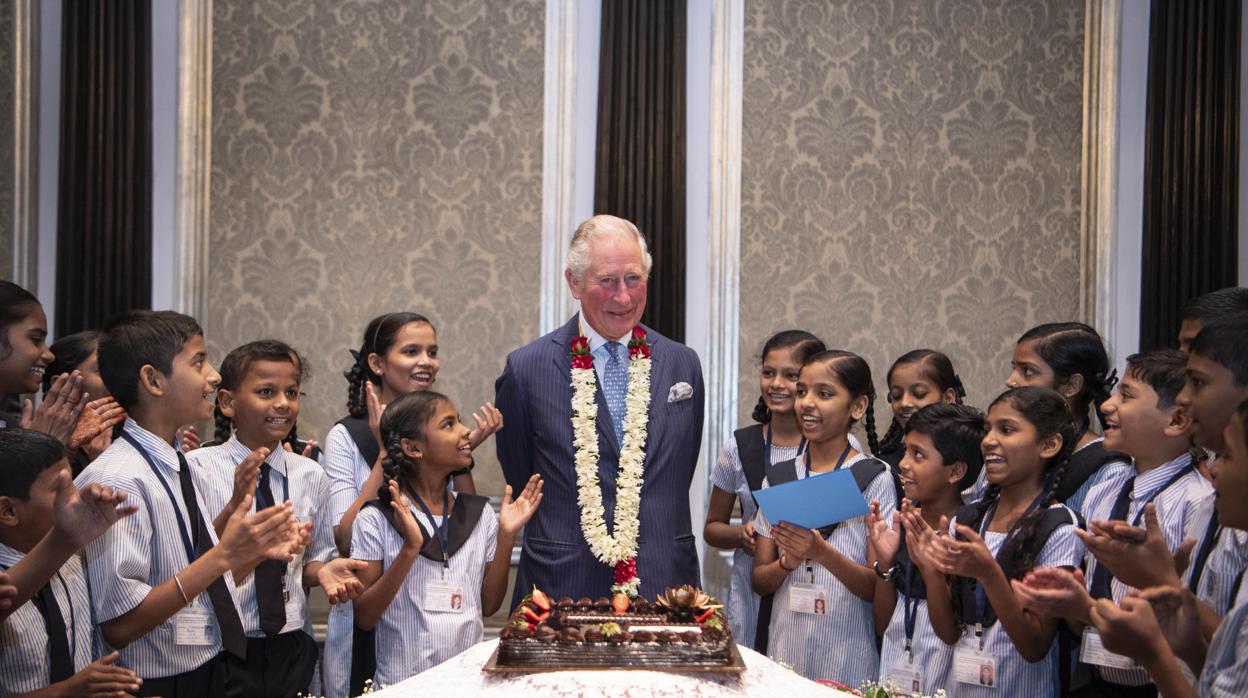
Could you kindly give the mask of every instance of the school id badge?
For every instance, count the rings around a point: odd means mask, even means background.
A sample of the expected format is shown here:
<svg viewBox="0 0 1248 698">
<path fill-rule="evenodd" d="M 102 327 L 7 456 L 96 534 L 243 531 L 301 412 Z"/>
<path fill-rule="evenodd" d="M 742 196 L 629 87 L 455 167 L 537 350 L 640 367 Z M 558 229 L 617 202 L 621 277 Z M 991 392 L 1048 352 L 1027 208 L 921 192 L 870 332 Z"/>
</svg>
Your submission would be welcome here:
<svg viewBox="0 0 1248 698">
<path fill-rule="evenodd" d="M 790 612 L 817 615 L 827 615 L 827 597 L 826 590 L 819 586 L 812 584 L 795 583 L 790 586 L 789 603 Z"/>
<path fill-rule="evenodd" d="M 217 626 L 211 614 L 205 610 L 194 608 L 186 608 L 176 614 L 175 619 L 175 644 L 186 646 L 210 646 L 217 643 Z"/>
<path fill-rule="evenodd" d="M 954 677 L 957 682 L 984 688 L 996 689 L 998 685 L 997 658 L 982 651 L 982 644 L 977 648 L 973 640 L 964 642 L 955 649 L 953 659 Z"/>
<path fill-rule="evenodd" d="M 896 686 L 899 691 L 905 695 L 918 696 L 922 695 L 922 668 L 914 664 L 912 659 L 903 658 L 897 660 L 889 669 L 886 675 L 886 680 Z"/>
<path fill-rule="evenodd" d="M 464 606 L 465 594 L 462 586 L 446 582 L 428 584 L 426 588 L 424 602 L 425 609 L 433 612 L 454 613 L 464 613 Z"/>
</svg>

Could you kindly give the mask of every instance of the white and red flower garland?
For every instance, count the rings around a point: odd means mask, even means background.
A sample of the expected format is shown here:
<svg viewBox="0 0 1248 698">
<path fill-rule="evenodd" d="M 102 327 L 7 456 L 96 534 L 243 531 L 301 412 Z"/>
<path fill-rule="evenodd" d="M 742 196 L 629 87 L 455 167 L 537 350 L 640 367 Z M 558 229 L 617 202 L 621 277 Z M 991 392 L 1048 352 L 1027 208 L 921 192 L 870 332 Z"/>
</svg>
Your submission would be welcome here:
<svg viewBox="0 0 1248 698">
<path fill-rule="evenodd" d="M 614 583 L 612 592 L 638 597 L 640 581 L 635 570 L 639 528 L 639 512 L 648 422 L 651 362 L 645 330 L 635 326 L 628 344 L 629 358 L 626 410 L 617 478 L 614 517 L 614 532 L 608 532 L 598 472 L 599 452 L 597 432 L 596 376 L 587 338 L 580 335 L 573 341 L 570 352 L 573 394 L 572 398 L 575 462 L 582 533 L 595 557 L 605 564 L 614 566 Z"/>
</svg>

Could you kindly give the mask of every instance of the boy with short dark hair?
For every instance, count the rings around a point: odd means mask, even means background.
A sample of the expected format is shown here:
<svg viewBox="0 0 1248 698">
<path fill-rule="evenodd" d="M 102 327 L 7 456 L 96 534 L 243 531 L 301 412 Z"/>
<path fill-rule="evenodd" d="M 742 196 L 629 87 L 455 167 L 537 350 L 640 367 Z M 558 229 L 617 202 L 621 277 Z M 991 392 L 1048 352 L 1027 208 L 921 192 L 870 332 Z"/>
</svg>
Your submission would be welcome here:
<svg viewBox="0 0 1248 698">
<path fill-rule="evenodd" d="M 873 600 L 873 614 L 877 631 L 882 637 L 880 681 L 918 687 L 924 696 L 952 684 L 953 649 L 933 629 L 940 622 L 944 627 L 954 622 L 950 615 L 941 620 L 939 614 L 948 612 L 948 604 L 933 609 L 926 603 L 928 585 L 945 585 L 944 572 L 912 557 L 907 541 L 916 541 L 926 528 L 938 528 L 941 519 L 952 519 L 962 505 L 961 492 L 976 482 L 984 463 L 980 445 L 988 426 L 982 413 L 974 408 L 958 404 L 938 403 L 922 407 L 909 418 L 905 427 L 904 452 L 897 468 L 905 497 L 891 524 L 878 516 L 878 504 L 873 502 L 868 519 L 868 559 L 877 574 Z M 929 612 L 938 614 L 937 622 L 932 621 Z"/>
<path fill-rule="evenodd" d="M 1024 579 L 1023 590 L 1036 598 L 1036 607 L 1051 615 L 1066 619 L 1074 632 L 1083 634 L 1081 657 L 1082 665 L 1074 675 L 1071 696 L 1123 696 L 1136 694 L 1151 683 L 1146 671 L 1127 662 L 1099 651 L 1101 644 L 1094 628 L 1087 628 L 1095 599 L 1109 598 L 1117 602 L 1133 590 L 1157 583 L 1180 583 L 1172 565 L 1157 565 L 1157 560 L 1136 556 L 1121 557 L 1106 554 L 1105 522 L 1124 521 L 1136 527 L 1149 515 L 1149 526 L 1159 531 L 1168 554 L 1178 550 L 1202 500 L 1212 493 L 1212 486 L 1196 469 L 1190 453 L 1191 420 L 1176 401 L 1185 384 L 1186 355 L 1176 350 L 1167 349 L 1128 356 L 1126 372 L 1115 393 L 1102 404 L 1106 447 L 1131 455 L 1134 468 L 1098 484 L 1090 490 L 1081 513 L 1092 527 L 1093 533 L 1077 532 L 1088 547 L 1085 580 L 1063 570 L 1041 569 Z"/>
<path fill-rule="evenodd" d="M 133 671 L 114 665 L 118 655 L 114 652 L 92 663 L 92 623 L 86 579 L 79 556 L 73 554 L 29 602 L 21 606 L 0 623 L 0 695 L 24 694 L 49 698 L 82 695 L 105 687 L 121 693 L 139 689 L 141 681 Z M 52 530 L 57 509 L 66 506 L 76 491 L 69 479 L 70 469 L 63 444 L 45 433 L 13 427 L 0 431 L 0 568 L 7 569 L 21 561 Z"/>
<path fill-rule="evenodd" d="M 1179 349 L 1186 353 L 1195 337 L 1205 325 L 1220 319 L 1240 315 L 1248 315 L 1248 288 L 1240 287 L 1228 287 L 1204 294 L 1188 302 L 1181 311 L 1181 323 L 1178 337 Z"/>
<path fill-rule="evenodd" d="M 120 651 L 120 662 L 145 680 L 139 695 L 159 695 L 169 698 L 225 695 L 226 652 L 242 660 L 246 653 L 246 640 L 233 594 L 233 580 L 227 572 L 263 555 L 286 560 L 299 537 L 288 503 L 248 515 L 250 500 L 226 522 L 219 539 L 205 516 L 198 485 L 184 456 L 173 445 L 178 426 L 210 418 L 218 375 L 207 359 L 202 330 L 192 318 L 173 312 L 132 311 L 111 319 L 103 330 L 98 351 L 100 372 L 109 391 L 129 414 L 120 438 L 80 475 L 79 484 L 98 483 L 128 492 L 140 509 L 86 547 L 93 605 L 104 642 Z"/>
</svg>

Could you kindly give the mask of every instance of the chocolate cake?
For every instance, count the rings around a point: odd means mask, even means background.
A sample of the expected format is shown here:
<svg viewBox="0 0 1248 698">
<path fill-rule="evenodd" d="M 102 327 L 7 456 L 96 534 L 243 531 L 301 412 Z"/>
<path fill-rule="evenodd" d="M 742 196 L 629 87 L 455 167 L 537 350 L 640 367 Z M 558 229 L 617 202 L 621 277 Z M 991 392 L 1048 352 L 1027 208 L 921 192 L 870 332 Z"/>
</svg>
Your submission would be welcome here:
<svg viewBox="0 0 1248 698">
<path fill-rule="evenodd" d="M 521 671 L 563 668 L 610 668 L 711 670 L 728 667 L 736 654 L 721 605 L 699 590 L 686 586 L 669 589 L 652 603 L 640 598 L 631 601 L 626 597 L 572 600 L 566 597 L 554 603 L 537 588 L 521 602 L 501 631 L 497 660 L 498 668 L 514 668 Z"/>
</svg>

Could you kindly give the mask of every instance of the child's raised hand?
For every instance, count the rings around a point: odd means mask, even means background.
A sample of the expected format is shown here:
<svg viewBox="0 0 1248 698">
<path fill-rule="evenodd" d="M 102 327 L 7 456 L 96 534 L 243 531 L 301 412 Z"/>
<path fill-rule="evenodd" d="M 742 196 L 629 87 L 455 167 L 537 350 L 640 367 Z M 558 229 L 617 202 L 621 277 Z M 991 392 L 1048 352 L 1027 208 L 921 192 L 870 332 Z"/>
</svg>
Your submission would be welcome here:
<svg viewBox="0 0 1248 698">
<path fill-rule="evenodd" d="M 265 557 L 274 560 L 289 562 L 303 551 L 311 542 L 312 522 L 298 522 L 286 539 L 267 551 Z"/>
<path fill-rule="evenodd" d="M 756 555 L 756 537 L 755 524 L 753 518 L 751 520 L 743 524 L 741 528 L 740 547 L 751 556 Z"/>
<path fill-rule="evenodd" d="M 383 454 L 385 453 L 385 446 L 382 439 L 380 431 L 380 420 L 385 408 L 380 402 L 373 384 L 371 381 L 367 381 L 365 385 L 366 400 L 368 423 L 370 430 L 374 437 Z"/>
<path fill-rule="evenodd" d="M 956 531 L 964 539 L 960 540 L 941 536 L 935 545 L 929 547 L 929 553 L 938 568 L 946 574 L 982 579 L 986 578 L 993 573 L 997 566 L 995 559 L 978 533 L 965 525 L 958 525 Z"/>
<path fill-rule="evenodd" d="M 887 518 L 880 515 L 880 509 L 878 501 L 872 500 L 866 519 L 869 542 L 874 549 L 877 560 L 886 567 L 891 567 L 896 561 L 901 539 L 900 522 L 900 511 L 894 514 L 891 524 Z"/>
<path fill-rule="evenodd" d="M 1125 655 L 1145 664 L 1169 650 L 1158 621 L 1150 604 L 1145 600 L 1129 595 L 1122 599 L 1121 606 L 1110 599 L 1098 599 L 1090 609 L 1090 620 L 1099 633 L 1105 648 L 1115 653 Z"/>
<path fill-rule="evenodd" d="M 398 483 L 394 480 L 389 480 L 388 485 L 390 496 L 390 505 L 394 513 L 395 526 L 403 537 L 405 546 L 411 550 L 419 551 L 424 544 L 424 536 L 411 511 L 409 499 L 401 493 Z"/>
<path fill-rule="evenodd" d="M 119 655 L 118 651 L 113 651 L 92 663 L 63 682 L 58 684 L 66 695 L 79 696 L 106 696 L 110 697 L 129 696 L 140 688 L 143 681 L 134 671 L 115 665 Z"/>
<path fill-rule="evenodd" d="M 502 429 L 503 425 L 503 415 L 492 403 L 488 402 L 472 415 L 476 425 L 469 435 L 469 447 L 474 450 L 491 435 Z"/>
<path fill-rule="evenodd" d="M 299 455 L 306 458 L 311 458 L 317 443 L 315 440 L 308 440 Z M 294 452 L 290 442 L 283 442 L 282 445 L 285 451 L 292 453 Z"/>
<path fill-rule="evenodd" d="M 512 489 L 510 485 L 506 486 L 498 517 L 500 531 L 509 535 L 515 535 L 530 519 L 540 503 L 542 496 L 543 482 L 538 474 L 534 474 L 530 478 L 521 494 L 513 502 L 512 497 Z"/>
<path fill-rule="evenodd" d="M 126 412 L 111 396 L 90 401 L 82 411 L 70 441 L 70 448 L 84 448 L 92 460 L 111 443 L 113 426 L 125 420 Z"/>
<path fill-rule="evenodd" d="M 228 519 L 220 537 L 220 545 L 232 568 L 239 568 L 256 560 L 266 558 L 271 550 L 289 541 L 296 523 L 290 501 L 258 511 L 253 514 L 249 513 L 254 498 L 249 492 Z"/>
<path fill-rule="evenodd" d="M 126 492 L 97 484 L 92 484 L 81 490 L 74 485 L 68 470 L 62 470 L 57 476 L 55 484 L 53 532 L 76 550 L 84 547 L 120 519 L 135 513 L 138 509 L 137 504 L 125 504 L 128 497 Z"/>
<path fill-rule="evenodd" d="M 1192 663 L 1189 658 L 1196 652 L 1205 650 L 1203 636 L 1201 632 L 1197 599 L 1186 585 L 1154 587 L 1133 593 L 1151 605 L 1160 627 L 1169 645 L 1176 655 Z"/>
<path fill-rule="evenodd" d="M 1160 526 L 1154 504 L 1150 502 L 1144 508 L 1144 528 L 1133 526 L 1124 521 L 1090 521 L 1091 533 L 1076 528 L 1075 532 L 1100 563 L 1104 565 L 1123 583 L 1136 588 L 1145 588 L 1153 586 L 1181 586 L 1180 578 L 1196 541 L 1192 538 L 1184 539 L 1172 555 Z"/>
<path fill-rule="evenodd" d="M 7 573 L 0 571 L 0 619 L 3 619 L 11 609 L 13 601 L 17 594 L 17 588 L 12 583 Z"/>
<path fill-rule="evenodd" d="M 228 505 L 232 508 L 237 508 L 245 497 L 255 493 L 261 466 L 270 453 L 268 447 L 261 447 L 248 454 L 236 468 L 234 474 L 234 484 L 231 499 Z"/>
<path fill-rule="evenodd" d="M 196 427 L 192 424 L 176 431 L 176 439 L 183 454 L 188 453 L 200 447 L 201 443 Z"/>
<path fill-rule="evenodd" d="M 828 545 L 822 536 L 816 531 L 782 521 L 772 528 L 772 535 L 777 545 L 792 557 L 800 559 L 811 559 L 817 557 L 820 547 Z"/>
<path fill-rule="evenodd" d="M 1088 614 L 1093 602 L 1092 598 L 1086 590 L 1086 583 L 1082 571 L 1077 569 L 1072 571 L 1061 568 L 1035 568 L 1025 576 L 1023 580 L 1011 580 L 1011 586 L 1025 607 L 1038 615 L 1075 620 L 1087 624 L 1089 620 Z"/>
<path fill-rule="evenodd" d="M 44 399 L 36 409 L 30 399 L 25 402 L 19 421 L 20 426 L 49 434 L 70 449 L 76 449 L 77 445 L 71 440 L 86 402 L 86 395 L 82 390 L 82 374 L 76 370 L 68 374 L 61 374 L 54 378 Z"/>
<path fill-rule="evenodd" d="M 355 599 L 363 592 L 364 587 L 356 572 L 362 571 L 368 567 L 368 562 L 347 558 L 337 558 L 322 565 L 317 571 L 317 580 L 332 604 L 341 603 Z"/>
</svg>

